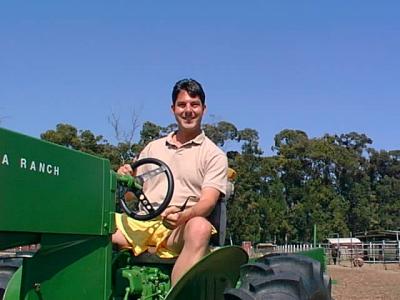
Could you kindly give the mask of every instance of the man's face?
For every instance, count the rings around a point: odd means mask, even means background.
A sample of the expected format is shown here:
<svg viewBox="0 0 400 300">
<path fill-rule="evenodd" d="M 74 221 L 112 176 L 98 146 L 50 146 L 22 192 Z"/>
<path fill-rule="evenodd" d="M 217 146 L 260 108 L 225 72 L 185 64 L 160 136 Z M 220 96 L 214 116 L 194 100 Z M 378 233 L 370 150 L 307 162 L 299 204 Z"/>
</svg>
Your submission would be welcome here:
<svg viewBox="0 0 400 300">
<path fill-rule="evenodd" d="M 202 117 L 205 111 L 205 105 L 203 105 L 199 97 L 192 97 L 184 90 L 179 92 L 175 104 L 171 106 L 172 110 L 174 114 L 180 130 L 187 130 L 191 131 L 200 129 Z"/>
</svg>

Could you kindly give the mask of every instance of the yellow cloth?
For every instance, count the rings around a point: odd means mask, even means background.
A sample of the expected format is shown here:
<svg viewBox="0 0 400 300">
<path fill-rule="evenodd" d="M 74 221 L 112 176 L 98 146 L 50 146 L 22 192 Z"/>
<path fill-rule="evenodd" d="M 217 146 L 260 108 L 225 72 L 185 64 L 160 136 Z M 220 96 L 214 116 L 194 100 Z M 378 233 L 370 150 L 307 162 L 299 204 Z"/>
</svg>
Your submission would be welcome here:
<svg viewBox="0 0 400 300">
<path fill-rule="evenodd" d="M 157 255 L 162 258 L 172 258 L 178 256 L 178 254 L 166 248 L 166 242 L 172 231 L 164 226 L 160 218 L 147 221 L 140 221 L 129 217 L 125 214 L 115 213 L 116 226 L 123 234 L 132 247 L 132 250 L 135 256 L 137 256 L 146 251 L 151 247 L 155 247 Z M 217 233 L 216 229 L 212 226 L 212 234 Z"/>
<path fill-rule="evenodd" d="M 228 180 L 232 181 L 236 179 L 237 175 L 237 173 L 234 169 L 230 168 L 228 168 L 227 173 Z"/>
</svg>

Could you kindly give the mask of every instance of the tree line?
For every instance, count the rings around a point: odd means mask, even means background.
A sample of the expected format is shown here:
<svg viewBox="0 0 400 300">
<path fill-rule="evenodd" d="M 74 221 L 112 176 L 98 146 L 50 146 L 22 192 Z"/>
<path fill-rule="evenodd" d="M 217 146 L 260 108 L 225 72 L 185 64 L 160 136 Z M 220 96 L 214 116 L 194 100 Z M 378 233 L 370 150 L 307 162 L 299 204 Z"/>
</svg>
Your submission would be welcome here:
<svg viewBox="0 0 400 300">
<path fill-rule="evenodd" d="M 310 138 L 304 131 L 288 129 L 283 130 L 275 135 L 272 156 L 266 156 L 260 148 L 258 132 L 252 128 L 239 129 L 232 123 L 222 121 L 211 124 L 204 124 L 203 129 L 208 137 L 227 152 L 229 164 L 238 174 L 235 184 L 235 193 L 228 203 L 228 236 L 236 243 L 246 240 L 257 242 L 272 241 L 278 243 L 311 242 L 313 237 L 313 226 L 317 225 L 317 237 L 319 241 L 334 235 L 347 236 L 364 231 L 385 229 L 394 230 L 400 229 L 400 150 L 377 150 L 371 147 L 372 140 L 364 134 L 353 132 L 341 134 L 326 134 L 322 137 Z M 79 130 L 70 124 L 58 124 L 54 130 L 48 130 L 42 134 L 40 138 L 71 148 L 109 159 L 114 169 L 136 156 L 149 141 L 164 136 L 169 132 L 176 129 L 176 125 L 172 124 L 164 127 L 151 122 L 145 122 L 142 127 L 138 141 L 125 140 L 113 145 L 100 135 L 96 135 L 89 130 Z"/>
</svg>

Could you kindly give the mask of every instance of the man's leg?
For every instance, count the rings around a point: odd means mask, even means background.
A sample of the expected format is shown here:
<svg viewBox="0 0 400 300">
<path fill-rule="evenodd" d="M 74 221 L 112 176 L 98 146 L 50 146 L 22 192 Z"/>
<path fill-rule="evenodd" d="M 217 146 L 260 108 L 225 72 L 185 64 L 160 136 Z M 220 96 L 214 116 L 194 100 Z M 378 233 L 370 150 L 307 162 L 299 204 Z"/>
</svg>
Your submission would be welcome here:
<svg viewBox="0 0 400 300">
<path fill-rule="evenodd" d="M 182 276 L 186 272 L 208 252 L 208 247 L 211 234 L 212 226 L 208 220 L 202 217 L 195 217 L 191 219 L 184 225 L 175 230 L 168 239 L 166 247 L 180 253 L 174 266 L 171 277 L 172 285 L 174 285 Z"/>
<path fill-rule="evenodd" d="M 113 243 L 119 246 L 119 248 L 123 248 L 130 247 L 130 245 L 128 241 L 127 241 L 125 237 L 119 229 L 117 229 L 117 230 L 112 236 L 112 243 Z"/>
</svg>

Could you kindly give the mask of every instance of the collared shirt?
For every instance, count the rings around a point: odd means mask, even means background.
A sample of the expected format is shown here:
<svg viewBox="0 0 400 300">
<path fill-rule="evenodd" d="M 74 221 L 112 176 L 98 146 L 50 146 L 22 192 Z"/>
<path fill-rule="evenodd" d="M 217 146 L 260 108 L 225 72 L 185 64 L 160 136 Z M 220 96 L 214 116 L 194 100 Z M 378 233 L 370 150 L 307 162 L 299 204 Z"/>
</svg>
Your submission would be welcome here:
<svg viewBox="0 0 400 300">
<path fill-rule="evenodd" d="M 227 178 L 227 158 L 224 152 L 213 143 L 203 132 L 194 138 L 179 147 L 174 142 L 172 137 L 176 133 L 172 132 L 166 137 L 150 142 L 141 153 L 139 159 L 151 157 L 159 159 L 167 164 L 170 168 L 174 177 L 175 186 L 173 196 L 170 205 L 181 206 L 190 195 L 196 197 L 187 203 L 187 207 L 193 206 L 199 198 L 203 188 L 207 187 L 211 187 L 219 190 L 222 194 L 226 194 Z M 160 175 L 149 180 L 144 187 L 144 191 L 148 199 L 153 202 L 161 202 L 166 195 L 167 183 L 164 176 Z M 138 175 L 146 170 L 138 169 Z"/>
</svg>

